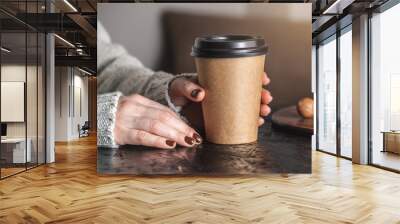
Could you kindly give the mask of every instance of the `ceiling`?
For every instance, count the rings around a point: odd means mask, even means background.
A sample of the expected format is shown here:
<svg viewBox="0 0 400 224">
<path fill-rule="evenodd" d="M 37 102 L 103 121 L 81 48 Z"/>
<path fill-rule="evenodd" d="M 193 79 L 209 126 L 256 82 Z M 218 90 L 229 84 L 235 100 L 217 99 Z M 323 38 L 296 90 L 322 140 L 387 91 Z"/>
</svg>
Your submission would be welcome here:
<svg viewBox="0 0 400 224">
<path fill-rule="evenodd" d="M 312 26 L 313 38 L 313 43 L 316 44 L 332 35 L 341 29 L 351 24 L 353 17 L 356 17 L 363 13 L 374 10 L 383 4 L 390 0 L 317 0 L 313 2 L 313 22 Z"/>
<path fill-rule="evenodd" d="M 6 47 L 12 51 L 6 54 L 2 52 L 2 59 L 14 61 L 23 60 L 26 54 L 28 59 L 35 57 L 36 53 L 43 45 L 39 44 L 39 48 L 37 48 L 36 39 L 32 40 L 38 33 L 49 32 L 54 32 L 57 36 L 55 40 L 56 65 L 61 65 L 78 66 L 95 73 L 96 69 L 96 10 L 97 0 L 47 0 L 47 6 L 45 0 L 0 0 L 0 22 L 2 33 L 2 46 Z M 29 33 L 25 39 L 25 32 Z"/>
<path fill-rule="evenodd" d="M 2 45 L 12 49 L 15 55 L 25 55 L 25 40 L 24 35 L 25 31 L 53 32 L 62 38 L 55 38 L 56 51 L 56 64 L 61 65 L 82 66 L 94 71 L 96 70 L 96 47 L 97 3 L 122 2 L 177 2 L 177 0 L 159 0 L 149 1 L 127 0 L 123 1 L 113 0 L 47 0 L 47 7 L 46 0 L 0 0 L 0 22 L 2 33 Z M 315 40 L 325 35 L 330 35 L 326 32 L 335 25 L 337 21 L 347 16 L 353 16 L 360 12 L 376 7 L 386 2 L 388 0 L 266 0 L 213 0 L 208 2 L 259 2 L 282 3 L 312 3 L 313 19 L 313 39 Z M 28 38 L 28 44 L 27 53 L 35 52 L 36 47 L 34 43 L 30 43 L 30 38 Z M 188 2 L 206 2 L 203 0 L 192 0 Z M 51 7 L 53 13 L 48 13 Z"/>
</svg>

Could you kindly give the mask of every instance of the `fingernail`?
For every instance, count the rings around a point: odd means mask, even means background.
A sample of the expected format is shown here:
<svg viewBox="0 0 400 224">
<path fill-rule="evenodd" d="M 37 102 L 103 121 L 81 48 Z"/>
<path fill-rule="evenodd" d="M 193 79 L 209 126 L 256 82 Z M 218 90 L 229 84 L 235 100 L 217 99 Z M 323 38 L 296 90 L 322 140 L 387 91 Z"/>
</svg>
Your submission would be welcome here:
<svg viewBox="0 0 400 224">
<path fill-rule="evenodd" d="M 171 140 L 166 140 L 166 144 L 169 146 L 171 146 L 171 147 L 175 145 L 175 142 Z"/>
<path fill-rule="evenodd" d="M 192 145 L 194 144 L 195 140 L 192 138 L 188 136 L 185 136 L 184 140 L 187 144 Z"/>
<path fill-rule="evenodd" d="M 193 137 L 196 141 L 197 144 L 198 142 L 198 144 L 202 142 L 202 139 L 199 134 L 195 133 L 193 133 Z"/>
<path fill-rule="evenodd" d="M 191 94 L 192 97 L 197 98 L 197 97 L 201 90 L 200 89 L 196 89 L 192 91 Z"/>
</svg>

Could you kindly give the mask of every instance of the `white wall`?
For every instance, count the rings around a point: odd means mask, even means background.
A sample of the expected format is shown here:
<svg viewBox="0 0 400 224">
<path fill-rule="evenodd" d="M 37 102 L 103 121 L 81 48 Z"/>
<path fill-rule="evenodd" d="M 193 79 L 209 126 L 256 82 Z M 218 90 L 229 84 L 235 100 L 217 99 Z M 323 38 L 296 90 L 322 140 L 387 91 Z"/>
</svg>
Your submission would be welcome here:
<svg viewBox="0 0 400 224">
<path fill-rule="evenodd" d="M 24 82 L 26 85 L 26 102 L 26 106 L 24 105 L 20 108 L 15 110 L 22 110 L 21 113 L 26 113 L 26 119 L 21 122 L 7 122 L 7 137 L 12 138 L 24 138 L 26 135 L 32 145 L 28 146 L 31 148 L 33 161 L 36 162 L 36 158 L 38 158 L 40 163 L 44 163 L 45 155 L 44 157 L 45 143 L 45 127 L 44 102 L 45 98 L 44 81 L 44 74 L 41 66 L 38 67 L 29 65 L 25 67 L 25 64 L 3 64 L 1 67 L 1 82 Z M 12 113 L 13 108 L 9 107 L 1 107 L 2 112 Z M 23 89 L 19 90 L 21 94 L 25 94 Z M 8 96 L 2 95 L 2 98 Z"/>
<path fill-rule="evenodd" d="M 69 117 L 68 107 L 69 107 L 68 101 L 69 99 L 68 91 L 70 80 L 69 82 L 68 67 L 56 67 L 55 70 L 55 141 L 64 141 L 68 140 L 68 121 L 67 117 Z"/>
<path fill-rule="evenodd" d="M 14 64 L 7 64 L 1 66 L 1 81 L 8 82 L 26 82 L 25 77 L 26 79 L 26 73 L 27 71 L 29 85 L 36 85 L 36 80 L 32 80 L 31 75 L 36 75 L 36 67 L 27 65 L 29 66 Z M 26 122 L 7 122 L 7 133 L 8 137 L 25 137 L 25 130 Z M 27 88 L 27 102 L 28 106 L 33 102 L 34 102 L 32 106 L 36 108 L 36 88 Z M 36 113 L 27 113 L 29 125 L 28 123 L 28 129 L 29 129 L 32 128 L 36 131 L 36 120 L 37 118 Z M 29 107 L 28 112 L 37 111 L 30 108 Z M 7 108 L 1 108 L 1 110 L 7 110 Z M 28 130 L 28 137 L 31 132 Z"/>
<path fill-rule="evenodd" d="M 69 67 L 56 67 L 55 100 L 55 141 L 68 141 L 79 138 L 78 125 L 83 125 L 88 119 L 88 78 L 82 75 L 85 75 L 75 68 Z M 81 105 L 82 112 L 80 113 L 78 105 Z M 78 97 L 80 93 L 81 97 Z M 81 102 L 78 102 L 80 98 Z"/>
<path fill-rule="evenodd" d="M 7 82 L 1 81 L 1 108 L 3 108 L 1 111 L 1 122 L 24 122 L 24 111 L 25 94 L 24 96 L 25 90 L 25 82 Z"/>
<path fill-rule="evenodd" d="M 11 64 L 7 64 L 9 65 L 2 65 L 1 68 L 1 81 L 11 81 L 26 82 L 25 77 L 26 73 L 26 69 L 25 65 Z M 25 123 L 23 122 L 9 122 L 11 123 L 7 123 L 7 133 L 8 137 L 25 137 Z M 32 69 L 32 67 L 28 65 L 28 71 Z M 8 108 L 1 108 L 1 110 L 5 110 Z"/>
<path fill-rule="evenodd" d="M 88 121 L 88 78 L 87 76 L 83 77 L 79 71 L 78 75 L 76 74 L 77 70 L 75 70 L 74 79 L 73 86 L 74 84 L 74 90 L 73 94 L 76 94 L 71 98 L 74 99 L 74 103 L 75 105 L 72 111 L 72 115 L 71 126 L 72 127 L 71 134 L 73 138 L 77 138 L 79 137 L 78 128 L 77 129 L 78 124 L 83 125 L 85 121 Z M 79 94 L 77 90 L 81 90 Z M 78 97 L 80 93 L 80 98 L 78 98 Z M 78 110 L 81 109 L 81 112 Z M 75 114 L 74 112 L 73 110 L 75 110 Z M 81 106 L 81 108 L 78 107 Z"/>
</svg>

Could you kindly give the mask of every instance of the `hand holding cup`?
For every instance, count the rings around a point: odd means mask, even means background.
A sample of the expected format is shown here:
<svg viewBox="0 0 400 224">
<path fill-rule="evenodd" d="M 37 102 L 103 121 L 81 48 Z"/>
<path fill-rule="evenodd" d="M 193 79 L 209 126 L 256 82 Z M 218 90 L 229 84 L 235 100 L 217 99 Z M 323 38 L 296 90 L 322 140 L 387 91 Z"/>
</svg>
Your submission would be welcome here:
<svg viewBox="0 0 400 224">
<path fill-rule="evenodd" d="M 173 103 L 178 106 L 185 106 L 190 102 L 201 103 L 205 96 L 205 90 L 195 81 L 190 80 L 186 78 L 176 78 L 171 84 L 170 90 L 169 94 Z M 271 109 L 268 104 L 272 102 L 273 98 L 270 92 L 263 88 L 261 92 L 260 115 L 258 122 L 259 126 L 264 124 L 264 117 L 270 115 Z M 269 84 L 271 80 L 265 72 L 263 75 L 262 81 L 263 87 Z M 200 112 L 197 116 L 203 116 Z"/>
</svg>

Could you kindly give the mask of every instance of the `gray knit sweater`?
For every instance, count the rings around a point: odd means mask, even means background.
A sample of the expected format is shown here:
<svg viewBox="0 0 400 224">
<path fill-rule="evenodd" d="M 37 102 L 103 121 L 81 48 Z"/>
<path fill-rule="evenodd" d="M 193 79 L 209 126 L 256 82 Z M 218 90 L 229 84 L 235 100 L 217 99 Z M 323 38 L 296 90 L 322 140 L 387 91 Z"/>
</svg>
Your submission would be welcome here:
<svg viewBox="0 0 400 224">
<path fill-rule="evenodd" d="M 97 99 L 97 118 L 98 122 L 97 145 L 103 147 L 117 147 L 114 140 L 113 130 L 115 125 L 115 114 L 117 109 L 119 98 L 124 95 L 128 95 L 136 93 L 168 106 L 174 111 L 179 113 L 180 108 L 173 105 L 168 94 L 169 83 L 177 77 L 188 76 L 192 77 L 196 74 L 183 74 L 176 76 L 163 72 L 155 72 L 148 68 L 144 67 L 140 61 L 127 53 L 127 52 L 122 46 L 111 43 L 110 37 L 102 25 L 98 22 L 97 27 L 97 74 L 98 72 L 97 81 L 98 94 Z"/>
</svg>

